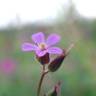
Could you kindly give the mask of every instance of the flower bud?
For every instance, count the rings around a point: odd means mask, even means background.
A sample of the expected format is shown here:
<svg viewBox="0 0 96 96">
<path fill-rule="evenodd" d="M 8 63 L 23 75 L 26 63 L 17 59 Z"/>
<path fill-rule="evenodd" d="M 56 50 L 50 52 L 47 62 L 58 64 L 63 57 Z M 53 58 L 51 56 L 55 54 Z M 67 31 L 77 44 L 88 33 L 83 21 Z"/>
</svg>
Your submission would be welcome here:
<svg viewBox="0 0 96 96">
<path fill-rule="evenodd" d="M 60 88 L 61 82 L 58 82 L 54 87 L 48 94 L 47 96 L 58 96 L 60 92 Z"/>
<path fill-rule="evenodd" d="M 56 90 L 52 90 L 54 91 L 47 96 L 57 96 L 57 94 Z"/>
<path fill-rule="evenodd" d="M 57 57 L 49 64 L 48 69 L 52 72 L 53 72 L 57 71 L 60 67 L 62 63 L 66 56 L 65 51 L 61 54 L 61 55 Z"/>
<path fill-rule="evenodd" d="M 40 57 L 36 55 L 37 60 L 43 65 L 46 64 L 48 64 L 50 60 L 49 55 L 49 53 L 46 53 L 44 56 Z"/>
</svg>

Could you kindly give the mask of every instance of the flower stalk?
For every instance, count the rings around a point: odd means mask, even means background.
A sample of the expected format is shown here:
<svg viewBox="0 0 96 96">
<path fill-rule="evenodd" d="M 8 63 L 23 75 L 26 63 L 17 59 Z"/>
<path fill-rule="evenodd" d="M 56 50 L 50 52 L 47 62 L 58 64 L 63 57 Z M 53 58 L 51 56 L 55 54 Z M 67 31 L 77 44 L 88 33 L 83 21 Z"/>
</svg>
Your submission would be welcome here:
<svg viewBox="0 0 96 96">
<path fill-rule="evenodd" d="M 49 70 L 46 71 L 45 69 L 45 65 L 44 64 L 43 69 L 40 80 L 38 86 L 37 92 L 37 96 L 40 96 L 41 89 L 42 85 L 45 75 L 49 73 Z"/>
</svg>

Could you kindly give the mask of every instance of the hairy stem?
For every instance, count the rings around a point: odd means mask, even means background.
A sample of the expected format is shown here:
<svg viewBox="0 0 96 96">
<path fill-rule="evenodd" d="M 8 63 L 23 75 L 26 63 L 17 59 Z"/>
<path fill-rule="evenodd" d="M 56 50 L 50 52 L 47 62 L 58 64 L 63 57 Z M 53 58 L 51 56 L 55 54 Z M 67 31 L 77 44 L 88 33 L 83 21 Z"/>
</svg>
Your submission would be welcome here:
<svg viewBox="0 0 96 96">
<path fill-rule="evenodd" d="M 41 87 L 45 76 L 49 71 L 47 71 L 43 70 L 39 83 L 37 92 L 37 96 L 40 96 Z M 44 69 L 45 69 L 45 68 L 44 67 Z"/>
</svg>

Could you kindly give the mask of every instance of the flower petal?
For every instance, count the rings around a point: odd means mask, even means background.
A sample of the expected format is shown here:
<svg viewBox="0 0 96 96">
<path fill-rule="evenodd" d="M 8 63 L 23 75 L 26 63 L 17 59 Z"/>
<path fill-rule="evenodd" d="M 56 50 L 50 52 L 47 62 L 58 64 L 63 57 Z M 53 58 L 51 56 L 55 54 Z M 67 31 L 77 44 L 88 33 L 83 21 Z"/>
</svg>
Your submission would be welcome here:
<svg viewBox="0 0 96 96">
<path fill-rule="evenodd" d="M 21 47 L 22 51 L 32 51 L 37 50 L 38 47 L 37 46 L 30 43 L 24 43 Z"/>
<path fill-rule="evenodd" d="M 46 50 L 42 51 L 40 50 L 36 50 L 36 52 L 37 56 L 41 57 L 45 55 L 47 52 Z"/>
<path fill-rule="evenodd" d="M 57 47 L 52 47 L 47 49 L 48 53 L 53 54 L 62 54 L 63 52 L 63 50 Z"/>
<path fill-rule="evenodd" d="M 37 32 L 39 33 L 36 33 L 32 35 L 32 39 L 36 44 L 40 44 L 40 43 L 44 42 L 45 38 L 43 33 L 41 32 Z"/>
<path fill-rule="evenodd" d="M 60 40 L 60 36 L 56 34 L 52 34 L 48 36 L 50 37 L 47 38 L 46 44 L 50 46 L 55 44 L 59 42 Z"/>
</svg>

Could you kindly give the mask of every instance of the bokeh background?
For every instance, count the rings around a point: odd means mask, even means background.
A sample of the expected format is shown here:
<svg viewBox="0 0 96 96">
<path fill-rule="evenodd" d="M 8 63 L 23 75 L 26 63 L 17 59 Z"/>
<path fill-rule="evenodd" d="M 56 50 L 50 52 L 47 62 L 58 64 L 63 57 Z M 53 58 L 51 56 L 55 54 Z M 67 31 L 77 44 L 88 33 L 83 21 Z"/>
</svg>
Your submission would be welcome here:
<svg viewBox="0 0 96 96">
<path fill-rule="evenodd" d="M 62 82 L 61 87 L 61 96 L 96 96 L 96 18 L 91 18 L 81 15 L 77 9 L 75 3 L 70 0 L 67 4 L 63 5 L 63 3 L 59 6 L 59 10 L 57 11 L 55 19 L 51 18 L 50 14 L 47 19 L 42 20 L 44 19 L 39 18 L 39 20 L 34 21 L 34 18 L 32 22 L 31 23 L 31 18 L 27 23 L 24 16 L 23 20 L 21 16 L 26 15 L 26 13 L 22 15 L 16 14 L 16 18 L 11 20 L 8 22 L 3 26 L 1 24 L 0 31 L 0 96 L 36 96 L 36 94 L 39 78 L 40 80 L 41 69 L 42 67 L 36 59 L 34 53 L 30 52 L 22 52 L 21 50 L 21 46 L 24 42 L 29 41 L 27 42 L 32 42 L 31 35 L 34 33 L 42 31 L 47 36 L 52 33 L 56 33 L 60 35 L 61 37 L 61 42 L 57 45 L 63 48 L 68 48 L 72 42 L 76 45 L 74 47 L 64 61 L 62 65 L 58 71 L 54 73 L 49 73 L 44 80 L 42 91 L 46 92 L 55 85 L 56 82 L 60 80 Z M 33 10 L 32 12 L 35 11 L 40 14 L 39 10 L 32 9 Z M 31 14 L 27 14 L 33 16 L 32 15 L 31 10 L 28 12 Z M 46 13 L 42 12 L 41 13 L 42 14 L 47 14 L 47 12 Z M 86 9 L 87 3 L 86 1 L 85 8 Z M 4 10 L 5 14 L 8 10 Z M 54 5 L 56 1 L 54 1 L 54 2 L 52 6 Z M 0 21 L 2 21 L 2 18 L 0 18 Z M 86 10 L 85 14 L 88 12 Z M 45 9 L 45 11 L 48 11 L 48 10 Z M 7 18 L 7 15 L 4 17 Z M 50 5 L 48 5 L 49 7 L 50 9 Z M 51 4 L 51 0 L 50 3 L 48 4 Z M 35 2 L 37 5 L 38 3 Z M 0 15 L 2 15 L 1 12 Z M 40 16 L 43 17 L 43 15 Z"/>
</svg>

